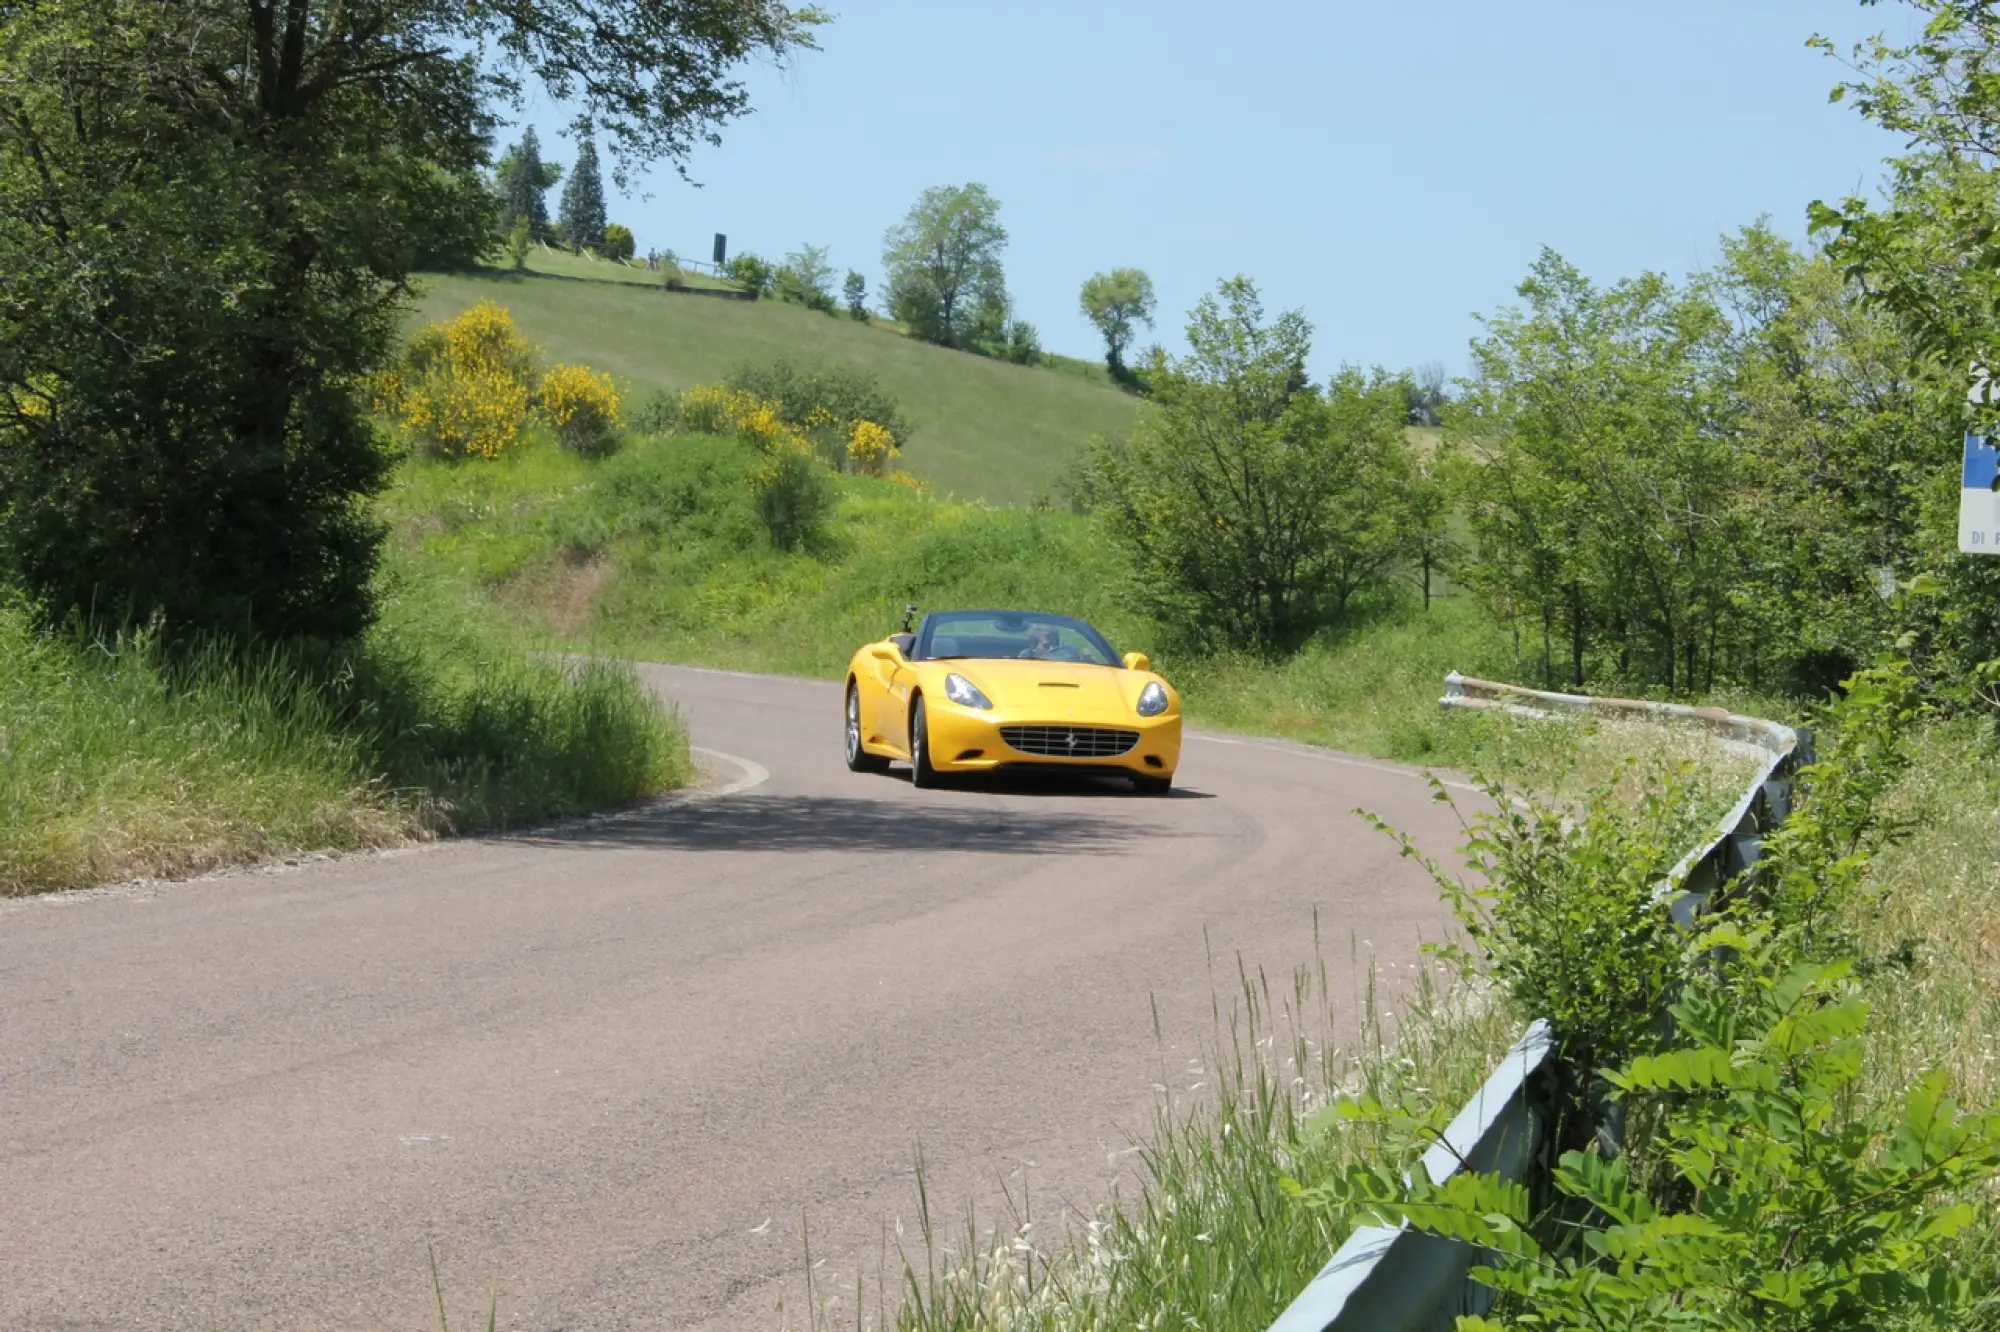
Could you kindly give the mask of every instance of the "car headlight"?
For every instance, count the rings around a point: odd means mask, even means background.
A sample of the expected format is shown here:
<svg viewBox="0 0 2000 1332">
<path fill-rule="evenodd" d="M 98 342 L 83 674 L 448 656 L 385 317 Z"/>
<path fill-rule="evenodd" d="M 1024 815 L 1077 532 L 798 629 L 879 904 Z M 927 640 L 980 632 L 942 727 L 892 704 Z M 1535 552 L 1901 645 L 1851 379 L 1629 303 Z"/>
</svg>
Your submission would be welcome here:
<svg viewBox="0 0 2000 1332">
<path fill-rule="evenodd" d="M 1138 699 L 1136 709 L 1139 715 L 1145 717 L 1156 716 L 1166 711 L 1169 705 L 1169 699 L 1164 686 L 1158 680 L 1147 684 Z"/>
<path fill-rule="evenodd" d="M 979 688 L 964 677 L 956 673 L 948 673 L 945 679 L 945 691 L 948 698 L 959 705 L 980 710 L 992 710 L 993 704 Z"/>
</svg>

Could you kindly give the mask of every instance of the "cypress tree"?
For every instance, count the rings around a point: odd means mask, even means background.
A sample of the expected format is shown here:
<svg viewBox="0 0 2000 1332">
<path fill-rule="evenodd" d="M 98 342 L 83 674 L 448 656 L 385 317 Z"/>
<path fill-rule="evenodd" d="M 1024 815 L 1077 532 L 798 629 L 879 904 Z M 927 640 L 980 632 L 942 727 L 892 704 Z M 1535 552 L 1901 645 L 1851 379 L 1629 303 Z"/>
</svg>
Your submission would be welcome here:
<svg viewBox="0 0 2000 1332">
<path fill-rule="evenodd" d="M 538 237 L 547 235 L 549 223 L 545 193 L 550 181 L 540 158 L 538 139 L 533 128 L 528 127 L 510 155 L 503 181 L 505 197 L 502 221 L 503 228 L 511 229 L 514 219 L 524 216 L 528 218 L 532 233 Z"/>
<path fill-rule="evenodd" d="M 593 139 L 587 135 L 580 141 L 576 162 L 571 170 L 561 198 L 560 218 L 572 246 L 596 249 L 602 244 L 607 220 L 598 158 Z"/>
</svg>

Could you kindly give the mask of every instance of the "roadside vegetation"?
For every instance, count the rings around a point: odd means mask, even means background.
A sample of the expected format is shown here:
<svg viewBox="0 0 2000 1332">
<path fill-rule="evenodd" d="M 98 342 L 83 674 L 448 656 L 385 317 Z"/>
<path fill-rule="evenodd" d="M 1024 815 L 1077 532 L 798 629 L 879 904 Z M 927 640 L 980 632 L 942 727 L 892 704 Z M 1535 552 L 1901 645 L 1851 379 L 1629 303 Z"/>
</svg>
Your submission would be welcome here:
<svg viewBox="0 0 2000 1332">
<path fill-rule="evenodd" d="M 692 777 L 683 729 L 624 668 L 598 666 L 571 673 L 529 657 L 536 639 L 495 625 L 490 606 L 471 589 L 391 561 L 379 576 L 380 619 L 357 643 L 332 648 L 296 645 L 244 650 L 221 642 L 171 648 L 149 633 L 80 636 L 42 632 L 18 605 L 0 611 L 0 896 L 95 885 L 135 877 L 179 877 L 251 861 L 392 845 L 409 839 L 489 829 L 611 806 L 687 783 Z"/>
<path fill-rule="evenodd" d="M 416 264 L 462 266 L 497 248 L 498 202 L 486 138 L 494 110 L 519 105 L 531 86 L 582 99 L 619 175 L 685 154 L 748 109 L 740 65 L 809 48 L 822 13 L 769 3 L 692 23 L 672 6 L 642 3 L 595 11 L 535 0 L 500 11 L 399 3 L 268 8 L 221 0 L 176 4 L 51 0 L 0 19 L 0 410 L 0 892 L 34 891 L 128 874 L 185 872 L 287 849 L 355 846 L 614 803 L 672 786 L 688 775 L 684 736 L 628 675 L 529 664 L 530 646 L 464 583 L 385 561 L 374 502 L 410 436 L 439 453 L 493 451 L 530 411 L 572 447 L 607 444 L 618 423 L 603 380 L 579 367 L 538 382 L 495 374 L 476 346 L 415 347 L 404 385 L 384 384 Z M 564 205 L 564 222 L 611 243 L 592 151 Z"/>
</svg>

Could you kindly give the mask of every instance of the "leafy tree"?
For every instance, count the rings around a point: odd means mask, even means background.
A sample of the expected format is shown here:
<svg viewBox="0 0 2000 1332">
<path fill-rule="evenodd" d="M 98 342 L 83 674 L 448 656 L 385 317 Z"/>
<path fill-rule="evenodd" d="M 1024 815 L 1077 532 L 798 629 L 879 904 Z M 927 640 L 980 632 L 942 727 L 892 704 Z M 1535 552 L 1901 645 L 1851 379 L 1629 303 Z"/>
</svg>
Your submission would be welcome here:
<svg viewBox="0 0 2000 1332">
<path fill-rule="evenodd" d="M 513 270 L 517 272 L 525 271 L 527 257 L 530 252 L 532 241 L 532 227 L 529 219 L 523 215 L 515 218 L 507 238 L 507 253 Z"/>
<path fill-rule="evenodd" d="M 830 313 L 835 308 L 831 285 L 833 269 L 826 259 L 827 247 L 807 245 L 789 255 L 776 274 L 776 284 L 782 299 Z"/>
<path fill-rule="evenodd" d="M 1963 396 L 1968 369 L 1995 356 L 1993 330 L 2000 325 L 2000 79 L 2000 13 L 1978 0 L 1908 0 L 1924 21 L 1901 43 L 1879 36 L 1854 46 L 1849 61 L 1857 76 L 1832 91 L 1906 145 L 1888 164 L 1886 200 L 1849 197 L 1833 205 L 1815 201 L 1809 217 L 1827 236 L 1830 259 L 1911 337 L 1923 374 L 1943 383 L 1930 399 L 1940 429 L 1923 510 L 1922 571 L 1936 585 L 1925 618 L 1926 655 L 1938 663 L 1928 671 L 1939 683 L 1991 673 L 1988 664 L 2000 658 L 2000 560 L 1959 555 L 1953 530 L 1956 498 L 1949 483 L 1958 430 L 1969 426 L 1994 434 L 1994 404 L 1970 408 Z M 1818 37 L 1814 43 L 1834 55 L 1833 43 Z"/>
<path fill-rule="evenodd" d="M 597 249 L 602 243 L 606 226 L 606 208 L 597 152 L 593 138 L 585 134 L 579 144 L 577 158 L 565 184 L 560 207 L 560 218 L 566 238 L 572 249 Z"/>
<path fill-rule="evenodd" d="M 1403 472 L 1399 498 L 1407 556 L 1413 563 L 1424 608 L 1428 611 L 1432 600 L 1434 575 L 1461 552 L 1450 527 L 1465 482 L 1458 455 L 1448 444 L 1413 452 Z"/>
<path fill-rule="evenodd" d="M 1015 319 L 1009 321 L 1006 328 L 1004 358 L 1016 364 L 1027 365 L 1039 364 L 1043 355 L 1038 332 L 1033 324 L 1024 320 Z"/>
<path fill-rule="evenodd" d="M 972 342 L 975 319 L 983 304 L 1005 289 L 1000 257 L 1008 237 L 998 220 L 998 204 L 981 183 L 958 187 L 940 186 L 925 190 L 904 221 L 886 233 L 883 258 L 891 316 L 908 324 L 915 336 L 941 345 L 963 347 Z"/>
<path fill-rule="evenodd" d="M 865 276 L 856 270 L 848 270 L 843 286 L 843 297 L 846 308 L 852 318 L 858 321 L 866 322 L 869 316 L 866 304 L 867 294 L 867 286 Z"/>
<path fill-rule="evenodd" d="M 2000 83 L 1995 76 L 2000 46 L 2000 15 L 1987 0 L 1905 0 L 1926 20 L 1911 39 L 1896 44 L 1879 35 L 1854 45 L 1849 60 L 1858 77 L 1834 87 L 1832 101 L 1851 99 L 1862 115 L 1904 141 L 1907 150 L 1888 161 L 1888 199 L 1882 203 L 1851 196 L 1832 206 L 1817 200 L 1809 212 L 1814 225 L 1830 233 L 1829 253 L 1851 276 L 1865 277 L 1871 296 L 1906 323 L 1922 352 L 1938 354 L 1962 373 L 1968 361 L 1990 354 L 1990 330 L 2000 323 Z M 1835 55 L 1834 43 L 1816 36 L 1812 44 Z"/>
<path fill-rule="evenodd" d="M 1735 591 L 1746 536 L 1738 496 L 1743 462 L 1730 434 L 1731 397 L 1724 320 L 1708 296 L 1649 274 L 1600 290 L 1560 256 L 1546 250 L 1519 289 L 1529 306 L 1485 319 L 1488 335 L 1474 344 L 1475 371 L 1459 418 L 1469 452 L 1482 465 L 1466 499 L 1482 555 L 1465 573 L 1500 614 L 1540 622 L 1544 675 L 1554 679 L 1553 648 L 1562 644 L 1568 680 L 1579 687 L 1590 674 L 1594 646 L 1613 657 L 1615 673 L 1688 689 L 1711 687 L 1733 648 Z"/>
<path fill-rule="evenodd" d="M 551 233 L 545 192 L 561 179 L 562 169 L 558 164 L 545 163 L 541 160 L 537 135 L 531 125 L 502 161 L 497 173 L 502 191 L 501 229 L 510 233 L 516 220 L 525 217 L 535 238 L 547 238 Z"/>
<path fill-rule="evenodd" d="M 1343 614 L 1357 594 L 1381 583 L 1398 555 L 1395 511 L 1379 499 L 1392 486 L 1401 460 L 1401 396 L 1396 380 L 1344 369 L 1322 393 L 1303 376 L 1312 330 L 1301 314 L 1289 311 L 1268 324 L 1254 284 L 1239 276 L 1199 303 L 1186 329 L 1190 355 L 1176 359 L 1156 352 L 1148 372 L 1157 405 L 1126 439 L 1099 447 L 1085 489 L 1134 558 L 1138 595 L 1163 622 L 1180 624 L 1210 643 L 1262 650 L 1288 649 Z"/>
<path fill-rule="evenodd" d="M 42 0 L 8 6 L 0 64 L 0 522 L 0 560 L 50 614 L 164 615 L 171 632 L 268 637 L 353 635 L 367 623 L 379 529 L 362 501 L 383 483 L 388 461 L 366 416 L 361 384 L 388 356 L 420 253 L 474 254 L 491 243 L 492 199 L 482 179 L 492 105 L 518 98 L 534 78 L 556 99 L 575 99 L 609 135 L 621 163 L 674 160 L 747 108 L 747 94 L 730 73 L 745 57 L 807 45 L 818 13 L 770 3 L 722 8 L 683 0 L 513 0 L 503 5 L 440 5 L 417 0 L 181 0 Z"/>
<path fill-rule="evenodd" d="M 1013 316 L 1013 301 L 1003 286 L 997 283 L 981 291 L 973 316 L 970 334 L 966 341 L 968 347 L 989 354 L 999 353 L 1004 355 L 1007 342 L 1007 330 Z"/>
<path fill-rule="evenodd" d="M 1897 630 L 1898 614 L 1879 593 L 1879 569 L 1910 574 L 1927 565 L 1922 521 L 1929 489 L 1954 473 L 1956 420 L 1924 357 L 1916 357 L 1892 315 L 1872 303 L 1823 256 L 1803 255 L 1760 223 L 1722 242 L 1722 262 L 1705 286 L 1736 327 L 1728 354 L 1733 367 L 1737 445 L 1747 463 L 1738 499 L 1748 531 L 1737 618 L 1751 641 L 1742 644 L 1739 674 L 1752 685 L 1823 694 L 1877 655 Z M 1955 551 L 1954 538 L 1935 544 Z"/>
<path fill-rule="evenodd" d="M 600 249 L 606 258 L 620 261 L 632 259 L 636 251 L 636 241 L 630 229 L 620 224 L 610 223 L 605 226 Z"/>
<path fill-rule="evenodd" d="M 1157 304 L 1152 280 L 1143 270 L 1128 267 L 1094 275 L 1083 284 L 1080 296 L 1080 308 L 1106 340 L 1106 364 L 1115 378 L 1122 378 L 1126 369 L 1124 356 L 1139 326 L 1152 327 Z"/>
<path fill-rule="evenodd" d="M 744 289 L 755 292 L 761 297 L 770 295 L 777 287 L 778 270 L 768 261 L 752 252 L 745 251 L 731 258 L 724 269 L 728 277 Z"/>
</svg>

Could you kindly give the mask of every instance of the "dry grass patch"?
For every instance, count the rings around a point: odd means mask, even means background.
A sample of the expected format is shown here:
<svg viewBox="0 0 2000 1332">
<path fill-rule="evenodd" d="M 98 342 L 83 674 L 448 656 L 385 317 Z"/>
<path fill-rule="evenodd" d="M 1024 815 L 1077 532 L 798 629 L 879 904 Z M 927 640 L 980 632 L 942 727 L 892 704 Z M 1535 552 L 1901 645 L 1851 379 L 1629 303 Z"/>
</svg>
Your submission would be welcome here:
<svg viewBox="0 0 2000 1332">
<path fill-rule="evenodd" d="M 1956 1093 L 1969 1105 L 1990 1106 L 2000 1099 L 2000 770 L 1989 724 L 1956 723 L 1927 731 L 1917 747 L 1918 763 L 1892 797 L 1892 813 L 1912 825 L 1909 837 L 1883 854 L 1877 864 L 1876 893 L 1855 905 L 1851 921 L 1869 961 L 1867 990 L 1882 1038 L 1870 1041 L 1871 1083 L 1886 1094 L 1905 1086 L 1918 1071 L 1940 1066 L 1950 1071 Z"/>
</svg>

